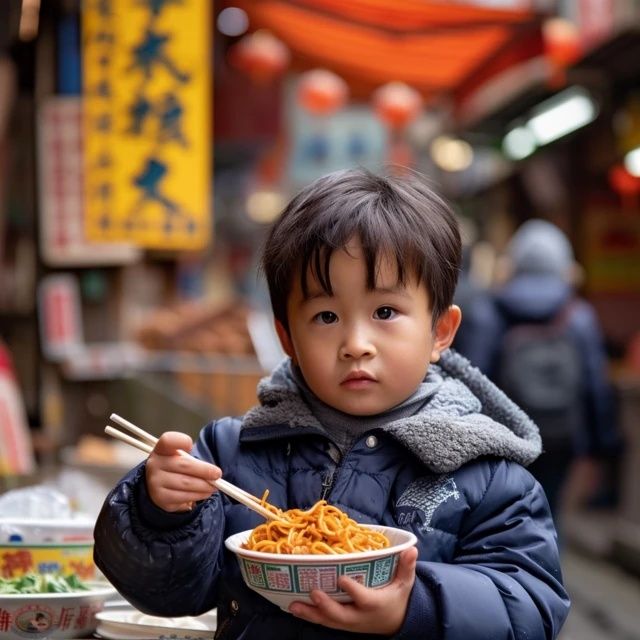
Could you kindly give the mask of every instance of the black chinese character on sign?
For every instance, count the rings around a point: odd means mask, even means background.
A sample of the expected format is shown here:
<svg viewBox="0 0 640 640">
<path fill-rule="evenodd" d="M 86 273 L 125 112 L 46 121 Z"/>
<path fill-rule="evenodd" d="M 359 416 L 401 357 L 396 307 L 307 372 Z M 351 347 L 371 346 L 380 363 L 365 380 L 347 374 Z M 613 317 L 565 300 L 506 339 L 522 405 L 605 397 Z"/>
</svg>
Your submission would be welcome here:
<svg viewBox="0 0 640 640">
<path fill-rule="evenodd" d="M 96 168 L 101 169 L 105 169 L 111 167 L 113 163 L 113 158 L 109 152 L 103 151 L 98 156 L 96 162 Z"/>
<path fill-rule="evenodd" d="M 161 204 L 168 210 L 175 213 L 178 209 L 176 204 L 160 192 L 160 183 L 166 176 L 168 172 L 168 167 L 162 162 L 154 158 L 148 158 L 142 172 L 133 178 L 133 182 L 136 187 L 142 191 L 139 201 L 140 206 L 150 202 L 156 202 Z"/>
<path fill-rule="evenodd" d="M 98 12 L 101 17 L 107 18 L 112 16 L 112 0 L 97 0 L 96 7 Z"/>
<path fill-rule="evenodd" d="M 176 93 L 168 92 L 155 105 L 142 94 L 128 107 L 129 125 L 126 132 L 133 135 L 142 135 L 146 122 L 153 118 L 157 118 L 157 142 L 164 143 L 171 141 L 175 141 L 184 146 L 188 146 L 182 127 L 184 108 Z"/>
<path fill-rule="evenodd" d="M 181 83 L 187 83 L 190 79 L 189 75 L 180 71 L 167 55 L 164 49 L 170 39 L 170 35 L 160 34 L 148 29 L 142 42 L 133 49 L 133 56 L 134 60 L 129 69 L 130 70 L 138 68 L 142 71 L 146 79 L 150 78 L 156 65 L 162 65 L 171 75 L 175 79 Z"/>
<path fill-rule="evenodd" d="M 100 200 L 105 201 L 109 201 L 113 194 L 113 184 L 106 182 L 102 182 L 97 188 L 97 195 Z"/>
<path fill-rule="evenodd" d="M 107 31 L 99 31 L 95 36 L 96 42 L 103 43 L 109 45 L 114 44 L 115 40 L 115 36 L 113 32 Z"/>
<path fill-rule="evenodd" d="M 127 132 L 136 135 L 141 135 L 146 119 L 153 113 L 153 108 L 151 103 L 144 95 L 139 95 L 133 104 L 129 108 L 129 115 L 131 119 L 131 123 Z"/>
<path fill-rule="evenodd" d="M 154 16 L 158 16 L 163 10 L 166 6 L 172 4 L 182 4 L 182 0 L 138 0 L 138 4 L 147 7 L 151 12 Z"/>
<path fill-rule="evenodd" d="M 112 96 L 111 85 L 108 80 L 102 80 L 94 87 L 94 93 L 102 98 L 108 98 Z"/>
<path fill-rule="evenodd" d="M 99 131 L 105 133 L 111 131 L 112 127 L 112 119 L 111 114 L 105 113 L 98 116 L 95 121 L 95 128 Z"/>
<path fill-rule="evenodd" d="M 161 142 L 169 140 L 175 140 L 184 146 L 188 146 L 182 130 L 182 117 L 184 113 L 184 109 L 177 96 L 172 93 L 167 93 L 164 98 L 159 111 L 160 123 L 159 138 Z"/>
</svg>

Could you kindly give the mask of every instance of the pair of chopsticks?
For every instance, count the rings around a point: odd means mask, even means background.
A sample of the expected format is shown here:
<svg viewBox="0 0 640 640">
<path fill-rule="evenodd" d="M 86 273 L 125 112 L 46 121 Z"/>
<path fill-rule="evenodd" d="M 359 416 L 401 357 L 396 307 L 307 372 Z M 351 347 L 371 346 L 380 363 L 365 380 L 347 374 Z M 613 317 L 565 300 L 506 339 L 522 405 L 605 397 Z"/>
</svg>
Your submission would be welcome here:
<svg viewBox="0 0 640 640">
<path fill-rule="evenodd" d="M 129 421 L 114 413 L 109 417 L 112 421 L 136 435 L 139 439 L 133 437 L 120 431 L 109 425 L 105 426 L 105 433 L 115 438 L 147 453 L 151 453 L 158 439 Z M 285 520 L 278 511 L 270 511 L 263 505 L 261 499 L 220 478 L 210 483 L 217 489 L 269 520 Z M 178 450 L 179 455 L 186 457 L 193 457 L 184 450 Z"/>
</svg>

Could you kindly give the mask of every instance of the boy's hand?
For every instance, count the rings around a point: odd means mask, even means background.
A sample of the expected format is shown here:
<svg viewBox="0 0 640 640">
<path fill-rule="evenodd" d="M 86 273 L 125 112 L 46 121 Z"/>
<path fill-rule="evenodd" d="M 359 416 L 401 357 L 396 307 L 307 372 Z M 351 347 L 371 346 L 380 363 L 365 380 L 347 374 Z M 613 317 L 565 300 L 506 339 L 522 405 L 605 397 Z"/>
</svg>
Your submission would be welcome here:
<svg viewBox="0 0 640 640">
<path fill-rule="evenodd" d="M 411 591 L 415 580 L 415 569 L 418 551 L 414 546 L 401 554 L 396 576 L 392 583 L 381 589 L 369 589 L 344 575 L 339 581 L 339 586 L 353 598 L 353 603 L 342 604 L 333 600 L 326 594 L 316 589 L 310 594 L 315 606 L 299 602 L 293 603 L 289 609 L 290 613 L 307 621 L 332 628 L 356 632 L 393 635 L 399 631 L 404 621 Z"/>
<path fill-rule="evenodd" d="M 167 512 L 186 511 L 191 510 L 193 502 L 207 498 L 216 490 L 210 482 L 221 477 L 222 473 L 219 468 L 209 463 L 179 454 L 177 450 L 190 451 L 192 447 L 192 440 L 188 435 L 177 432 L 165 432 L 159 439 L 146 463 L 146 482 L 148 492 L 154 504 Z"/>
</svg>

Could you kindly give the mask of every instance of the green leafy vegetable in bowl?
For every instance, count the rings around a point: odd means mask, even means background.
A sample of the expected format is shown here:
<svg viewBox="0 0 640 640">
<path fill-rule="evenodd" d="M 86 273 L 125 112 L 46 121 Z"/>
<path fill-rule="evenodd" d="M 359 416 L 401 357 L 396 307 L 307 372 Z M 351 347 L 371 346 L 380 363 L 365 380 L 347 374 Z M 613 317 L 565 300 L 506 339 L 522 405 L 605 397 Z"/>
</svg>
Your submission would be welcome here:
<svg viewBox="0 0 640 640">
<path fill-rule="evenodd" d="M 49 593 L 67 593 L 79 591 L 86 591 L 90 588 L 82 582 L 75 574 L 64 575 L 58 574 L 40 574 L 30 573 L 19 577 L 7 579 L 0 578 L 0 594 L 26 594 Z"/>
</svg>

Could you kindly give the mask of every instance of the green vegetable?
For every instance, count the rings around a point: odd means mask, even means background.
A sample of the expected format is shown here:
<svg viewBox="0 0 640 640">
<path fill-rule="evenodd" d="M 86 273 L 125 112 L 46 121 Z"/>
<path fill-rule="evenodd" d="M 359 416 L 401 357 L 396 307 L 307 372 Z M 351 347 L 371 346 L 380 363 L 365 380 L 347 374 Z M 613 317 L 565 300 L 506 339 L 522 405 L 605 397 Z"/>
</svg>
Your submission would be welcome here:
<svg viewBox="0 0 640 640">
<path fill-rule="evenodd" d="M 48 593 L 67 593 L 77 591 L 85 591 L 90 589 L 74 574 L 70 574 L 66 576 L 59 574 L 38 574 L 30 573 L 16 578 L 4 579 L 0 577 L 0 594 L 25 594 Z"/>
</svg>

